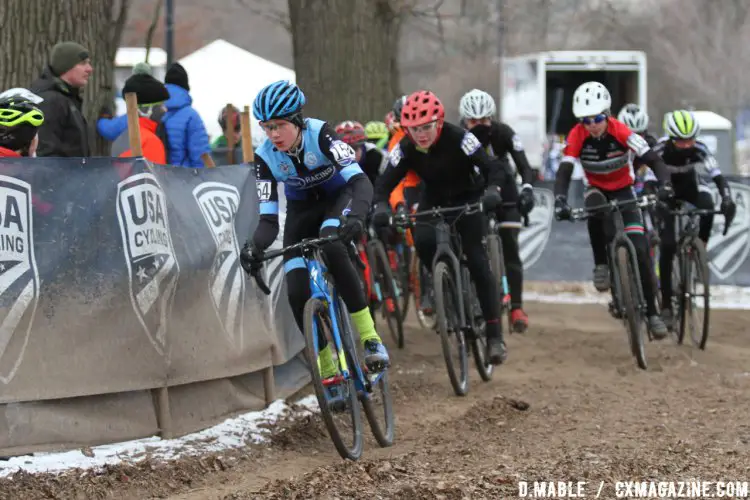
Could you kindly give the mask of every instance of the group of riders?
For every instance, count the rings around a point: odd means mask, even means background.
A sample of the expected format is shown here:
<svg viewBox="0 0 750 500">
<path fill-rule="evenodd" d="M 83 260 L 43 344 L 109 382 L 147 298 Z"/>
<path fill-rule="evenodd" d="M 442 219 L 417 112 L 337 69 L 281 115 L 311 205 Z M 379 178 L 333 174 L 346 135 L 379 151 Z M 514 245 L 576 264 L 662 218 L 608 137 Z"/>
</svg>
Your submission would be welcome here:
<svg viewBox="0 0 750 500">
<path fill-rule="evenodd" d="M 474 88 L 459 100 L 460 124 L 446 122 L 444 105 L 434 93 L 423 89 L 397 99 L 383 122 L 344 121 L 333 127 L 324 121 L 302 116 L 306 97 L 297 85 L 281 80 L 261 89 L 252 108 L 268 138 L 256 151 L 256 177 L 260 206 L 260 223 L 241 254 L 242 265 L 249 274 L 259 271 L 264 250 L 271 245 L 279 232 L 277 183 L 284 182 L 287 210 L 282 245 L 288 246 L 307 238 L 337 234 L 338 241 L 322 247 L 327 264 L 361 338 L 368 370 L 380 371 L 389 366 L 390 357 L 376 330 L 368 308 L 368 298 L 345 245 L 361 240 L 368 225 L 380 231 L 391 225 L 393 214 L 439 207 L 458 207 L 481 201 L 485 212 L 494 211 L 501 224 L 500 232 L 511 299 L 511 326 L 520 333 L 528 327 L 528 318 L 522 307 L 523 269 L 517 242 L 523 219 L 534 207 L 533 174 L 521 142 L 511 127 L 496 120 L 496 105 L 490 94 Z M 648 133 L 649 115 L 637 105 L 628 104 L 614 118 L 609 90 L 599 82 L 586 82 L 573 93 L 573 111 L 578 123 L 569 132 L 556 178 L 554 213 L 558 220 L 571 219 L 572 210 L 566 198 L 575 163 L 582 165 L 587 185 L 584 206 L 599 206 L 609 200 L 634 200 L 643 192 L 657 195 L 665 211 L 678 199 L 700 208 L 713 209 L 713 198 L 700 179 L 709 175 L 717 186 L 727 226 L 737 211 L 728 184 L 708 148 L 697 139 L 701 129 L 692 111 L 677 110 L 667 114 L 664 121 L 666 136 L 658 140 Z M 508 357 L 500 319 L 502 297 L 491 271 L 484 240 L 488 227 L 485 213 L 474 212 L 454 221 L 486 325 L 488 360 L 497 366 Z M 669 216 L 659 217 L 661 291 L 663 308 L 658 311 L 651 280 L 641 280 L 646 301 L 648 326 L 655 339 L 666 338 L 671 320 L 671 265 L 676 248 L 674 224 Z M 594 260 L 593 283 L 603 293 L 611 288 L 606 246 L 611 237 L 606 216 L 588 218 L 588 229 Z M 306 267 L 299 252 L 284 255 L 290 304 L 301 329 L 303 309 L 310 292 Z M 649 224 L 639 206 L 622 207 L 625 231 L 635 247 L 641 276 L 648 276 L 652 265 L 646 235 Z M 412 241 L 420 262 L 431 263 L 436 250 L 435 232 L 430 226 L 415 226 Z M 319 365 L 323 378 L 337 370 L 329 347 L 320 351 Z M 707 243 L 714 219 L 710 214 L 701 218 L 699 238 Z M 419 306 L 426 311 L 433 306 L 426 292 Z"/>
<path fill-rule="evenodd" d="M 275 241 L 279 230 L 278 182 L 285 184 L 286 216 L 282 245 L 289 246 L 306 238 L 336 234 L 340 238 L 322 249 L 337 287 L 363 343 L 366 366 L 378 372 L 390 365 L 389 355 L 375 328 L 360 279 L 346 245 L 363 237 L 367 224 L 383 229 L 391 224 L 392 214 L 434 207 L 456 207 L 480 201 L 485 211 L 494 211 L 501 224 L 500 232 L 511 299 L 511 325 L 519 333 L 528 327 L 528 318 L 522 307 L 523 269 L 518 246 L 521 219 L 534 208 L 533 175 L 520 140 L 511 127 L 496 120 L 496 105 L 490 94 L 474 88 L 459 100 L 460 124 L 446 122 L 444 104 L 431 91 L 423 90 L 398 98 L 383 122 L 344 121 L 336 126 L 302 115 L 306 100 L 301 88 L 287 81 L 277 81 L 263 88 L 254 99 L 253 112 L 268 137 L 256 150 L 255 170 L 260 214 L 258 226 L 240 255 L 243 268 L 251 274 L 260 269 L 263 252 Z M 633 200 L 643 192 L 657 194 L 665 211 L 678 199 L 703 209 L 713 209 L 714 201 L 702 179 L 711 176 L 719 192 L 726 228 L 731 224 L 737 210 L 728 184 L 708 147 L 697 139 L 701 128 L 693 113 L 682 109 L 668 113 L 664 120 L 665 137 L 658 140 L 648 133 L 649 115 L 636 105 L 628 104 L 614 118 L 609 90 L 599 82 L 585 82 L 573 93 L 573 112 L 578 122 L 569 133 L 555 181 L 555 216 L 559 221 L 572 217 L 566 194 L 576 161 L 581 163 L 587 185 L 583 204 L 596 207 L 609 200 Z M 486 324 L 488 360 L 499 365 L 508 357 L 500 319 L 502 298 L 491 272 L 484 241 L 488 226 L 484 212 L 474 212 L 454 221 Z M 37 96 L 20 88 L 0 94 L 0 156 L 34 156 L 38 129 L 44 121 Z M 674 220 L 668 216 L 659 217 L 661 295 L 663 308 L 658 310 L 652 280 L 641 280 L 647 307 L 648 326 L 655 339 L 665 338 L 673 315 L 671 309 L 671 268 L 676 248 Z M 288 253 L 283 256 L 290 304 L 297 324 L 302 329 L 303 308 L 310 294 L 307 272 L 301 253 Z M 593 283 L 603 293 L 611 288 L 606 246 L 611 236 L 605 216 L 588 218 L 588 229 L 594 260 Z M 640 207 L 621 208 L 626 233 L 636 249 L 641 276 L 647 276 L 652 265 L 646 234 L 649 226 Z M 413 244 L 421 263 L 431 263 L 436 250 L 435 232 L 427 225 L 414 228 Z M 329 346 L 320 351 L 319 367 L 323 376 L 336 370 Z M 699 237 L 706 245 L 712 230 L 713 215 L 701 215 Z M 429 293 L 424 293 L 420 307 L 428 311 L 432 306 Z"/>
<path fill-rule="evenodd" d="M 328 266 L 363 343 L 367 368 L 379 372 L 390 364 L 390 357 L 374 326 L 366 295 L 346 245 L 361 240 L 368 224 L 381 229 L 391 225 L 392 214 L 438 207 L 456 207 L 481 201 L 484 210 L 495 212 L 498 219 L 511 301 L 511 326 L 520 333 L 528 327 L 528 318 L 522 307 L 523 269 L 518 246 L 521 219 L 534 208 L 533 174 L 520 140 L 511 127 L 497 120 L 495 102 L 488 93 L 474 88 L 459 101 L 460 124 L 446 122 L 444 105 L 434 93 L 423 89 L 397 99 L 383 122 L 345 121 L 334 127 L 324 121 L 302 115 L 306 99 L 298 85 L 280 80 L 263 88 L 254 99 L 253 112 L 268 137 L 256 150 L 255 172 L 260 213 L 258 226 L 239 257 L 245 271 L 255 274 L 261 266 L 263 252 L 275 241 L 279 230 L 278 182 L 285 184 L 286 214 L 283 242 L 285 247 L 314 236 L 338 235 L 340 239 L 322 248 Z M 609 90 L 598 81 L 581 84 L 573 95 L 573 113 L 578 122 L 569 132 L 556 176 L 554 213 L 558 220 L 571 219 L 572 210 L 566 198 L 575 162 L 581 162 L 587 186 L 583 203 L 589 208 L 614 200 L 633 200 L 643 192 L 659 195 L 661 210 L 668 211 L 677 199 L 701 209 L 714 209 L 713 197 L 701 179 L 711 177 L 721 198 L 720 211 L 725 216 L 725 232 L 735 216 L 736 207 L 728 184 L 710 150 L 699 140 L 700 126 L 693 113 L 682 109 L 667 113 L 663 124 L 666 135 L 658 140 L 648 133 L 649 115 L 637 105 L 628 104 L 614 118 Z M 500 321 L 502 296 L 491 271 L 484 240 L 488 226 L 484 212 L 472 212 L 455 221 L 454 226 L 461 237 L 463 250 L 486 325 L 488 358 L 492 364 L 502 364 L 508 355 Z M 0 157 L 34 156 L 44 115 L 38 106 L 42 99 L 23 88 L 0 93 Z M 657 309 L 652 280 L 642 279 L 649 329 L 655 339 L 666 338 L 672 318 L 672 267 L 676 246 L 674 220 L 666 212 L 659 218 L 661 311 Z M 298 326 L 302 329 L 303 310 L 310 293 L 307 268 L 300 252 L 283 255 L 290 305 Z M 588 231 L 594 259 L 593 284 L 602 293 L 611 288 L 606 244 L 611 237 L 606 216 L 588 218 Z M 621 208 L 625 231 L 635 247 L 641 276 L 648 276 L 652 265 L 643 210 L 634 204 Z M 429 226 L 419 225 L 414 228 L 413 244 L 421 263 L 431 264 L 436 250 L 435 232 Z M 329 346 L 320 351 L 319 364 L 322 376 L 335 372 L 336 366 Z M 713 214 L 701 215 L 698 238 L 707 244 L 713 226 Z M 421 307 L 427 311 L 432 307 L 429 292 L 423 293 Z"/>
</svg>

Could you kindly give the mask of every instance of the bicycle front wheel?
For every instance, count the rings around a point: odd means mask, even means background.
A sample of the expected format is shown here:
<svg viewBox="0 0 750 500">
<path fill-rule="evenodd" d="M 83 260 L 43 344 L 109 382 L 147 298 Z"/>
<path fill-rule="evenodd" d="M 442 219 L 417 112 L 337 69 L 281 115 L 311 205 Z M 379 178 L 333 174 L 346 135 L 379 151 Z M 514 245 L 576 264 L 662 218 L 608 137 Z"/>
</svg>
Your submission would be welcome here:
<svg viewBox="0 0 750 500">
<path fill-rule="evenodd" d="M 356 347 L 362 345 L 355 337 L 348 310 L 344 302 L 339 298 L 339 306 L 338 310 L 341 328 L 340 328 L 342 344 L 345 350 L 351 354 L 352 366 L 356 365 L 361 367 L 361 372 L 367 380 L 360 380 L 362 384 L 354 383 L 359 390 L 359 396 L 373 435 L 381 447 L 387 447 L 392 445 L 394 437 L 394 415 L 387 370 L 380 373 L 369 373 L 365 365 L 360 362 L 360 350 Z"/>
<path fill-rule="evenodd" d="M 620 291 L 620 300 L 623 306 L 631 351 L 641 369 L 648 369 L 643 336 L 643 321 L 639 298 L 641 284 L 638 282 L 636 269 L 633 264 L 633 259 L 627 246 L 622 245 L 616 249 L 616 264 L 618 268 Z"/>
<path fill-rule="evenodd" d="M 328 308 L 320 299 L 310 298 L 304 307 L 304 331 L 306 342 L 306 354 L 310 363 L 312 380 L 321 415 L 334 445 L 340 456 L 345 459 L 356 460 L 360 458 L 363 450 L 363 439 L 361 411 L 353 376 L 355 368 L 350 357 L 345 353 L 336 353 L 333 341 L 333 327 Z M 326 339 L 331 348 L 338 371 L 335 376 L 322 380 L 318 360 L 317 339 Z"/>
<path fill-rule="evenodd" d="M 707 263 L 707 254 L 703 242 L 695 238 L 683 251 L 683 259 L 682 282 L 679 288 L 682 292 L 680 300 L 681 305 L 679 309 L 680 325 L 678 336 L 678 343 L 682 345 L 686 330 L 689 330 L 693 345 L 704 351 L 708 339 L 709 331 L 709 318 L 710 306 L 709 271 Z"/>
<path fill-rule="evenodd" d="M 438 331 L 440 335 L 443 353 L 450 381 L 456 395 L 463 396 L 467 394 L 468 388 L 468 355 L 466 341 L 461 325 L 459 315 L 459 306 L 461 298 L 452 270 L 447 263 L 442 261 L 437 263 L 433 274 L 437 322 Z"/>
</svg>

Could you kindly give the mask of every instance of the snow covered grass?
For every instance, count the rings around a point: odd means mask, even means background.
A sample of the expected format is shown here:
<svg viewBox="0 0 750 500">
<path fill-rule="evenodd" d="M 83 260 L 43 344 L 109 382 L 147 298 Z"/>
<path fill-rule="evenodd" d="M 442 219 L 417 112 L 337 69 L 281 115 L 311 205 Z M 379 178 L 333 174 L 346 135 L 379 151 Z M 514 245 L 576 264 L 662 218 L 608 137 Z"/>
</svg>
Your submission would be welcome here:
<svg viewBox="0 0 750 500">
<path fill-rule="evenodd" d="M 595 290 L 591 282 L 542 282 L 529 282 L 525 287 L 523 300 L 532 302 L 578 304 L 607 304 L 611 299 L 610 293 L 601 293 Z M 724 285 L 713 285 L 710 290 L 711 294 L 710 305 L 713 309 L 750 310 L 750 288 Z"/>
</svg>

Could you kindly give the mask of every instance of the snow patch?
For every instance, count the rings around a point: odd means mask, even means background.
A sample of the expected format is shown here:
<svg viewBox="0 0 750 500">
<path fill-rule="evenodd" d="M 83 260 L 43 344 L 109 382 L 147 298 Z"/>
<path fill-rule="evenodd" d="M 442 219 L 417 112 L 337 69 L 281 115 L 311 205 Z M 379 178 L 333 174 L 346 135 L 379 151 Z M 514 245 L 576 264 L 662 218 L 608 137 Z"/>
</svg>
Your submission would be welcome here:
<svg viewBox="0 0 750 500">
<path fill-rule="evenodd" d="M 262 443 L 267 441 L 271 426 L 284 417 L 297 418 L 316 412 L 318 407 L 316 398 L 313 394 L 290 405 L 282 400 L 277 400 L 262 411 L 250 412 L 227 420 L 213 427 L 175 439 L 162 439 L 156 436 L 142 439 L 57 453 L 38 453 L 31 455 L 13 457 L 6 461 L 0 461 L 0 477 L 6 477 L 21 469 L 29 473 L 60 473 L 73 468 L 100 470 L 103 466 L 121 463 L 136 463 L 147 458 L 167 460 L 239 448 L 251 443 Z"/>
</svg>

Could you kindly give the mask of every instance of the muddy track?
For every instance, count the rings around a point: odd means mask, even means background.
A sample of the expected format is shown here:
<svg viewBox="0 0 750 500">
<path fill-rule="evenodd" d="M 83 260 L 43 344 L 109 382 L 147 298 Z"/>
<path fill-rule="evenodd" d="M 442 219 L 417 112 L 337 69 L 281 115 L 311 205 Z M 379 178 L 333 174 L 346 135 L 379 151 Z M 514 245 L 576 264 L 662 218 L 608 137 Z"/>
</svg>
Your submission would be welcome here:
<svg viewBox="0 0 750 500">
<path fill-rule="evenodd" d="M 517 481 L 588 481 L 587 493 L 593 497 L 600 481 L 606 481 L 601 498 L 614 498 L 614 480 L 644 480 L 733 480 L 750 478 L 750 343 L 747 338 L 750 312 L 713 311 L 711 336 L 706 352 L 667 341 L 648 345 L 650 371 L 639 371 L 629 353 L 623 328 L 608 316 L 603 306 L 528 304 L 533 325 L 526 334 L 509 337 L 510 359 L 487 384 L 473 371 L 469 395 L 461 398 L 452 395 L 436 336 L 409 324 L 406 350 L 393 353 L 392 385 L 397 419 L 397 438 L 393 447 L 381 450 L 369 436 L 363 458 L 355 463 L 340 460 L 317 417 L 285 424 L 285 431 L 274 436 L 272 446 L 160 464 L 152 463 L 112 468 L 98 476 L 71 474 L 59 477 L 18 475 L 13 482 L 0 482 L 0 498 L 70 498 L 273 499 L 342 498 L 446 499 L 517 498 Z"/>
</svg>

